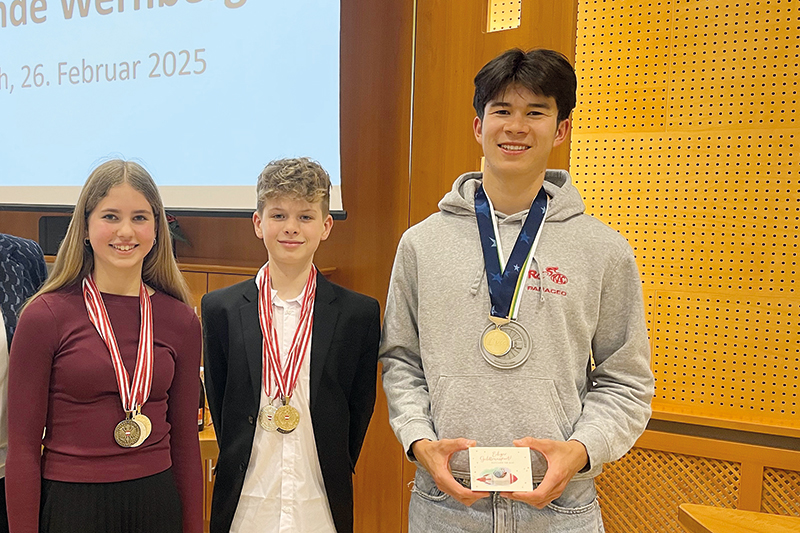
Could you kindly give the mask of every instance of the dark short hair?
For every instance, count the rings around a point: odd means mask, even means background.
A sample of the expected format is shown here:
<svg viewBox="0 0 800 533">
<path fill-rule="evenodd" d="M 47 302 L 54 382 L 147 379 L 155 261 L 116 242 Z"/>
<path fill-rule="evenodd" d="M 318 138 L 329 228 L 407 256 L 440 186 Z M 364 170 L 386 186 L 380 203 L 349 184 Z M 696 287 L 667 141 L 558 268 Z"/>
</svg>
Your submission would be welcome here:
<svg viewBox="0 0 800 533">
<path fill-rule="evenodd" d="M 576 103 L 577 80 L 574 69 L 565 56 L 558 52 L 546 49 L 534 49 L 524 53 L 519 47 L 504 52 L 486 64 L 474 78 L 475 90 L 473 104 L 478 117 L 483 121 L 484 111 L 487 103 L 503 94 L 508 87 L 515 84 L 523 87 L 538 95 L 554 98 L 558 109 L 558 122 L 568 118 Z"/>
</svg>

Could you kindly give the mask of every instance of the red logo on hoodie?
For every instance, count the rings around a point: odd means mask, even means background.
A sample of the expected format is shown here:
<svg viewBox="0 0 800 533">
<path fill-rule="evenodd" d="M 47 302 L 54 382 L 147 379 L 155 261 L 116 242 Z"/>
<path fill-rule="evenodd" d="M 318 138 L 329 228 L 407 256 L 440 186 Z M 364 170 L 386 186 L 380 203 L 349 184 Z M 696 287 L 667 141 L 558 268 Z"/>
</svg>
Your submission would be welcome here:
<svg viewBox="0 0 800 533">
<path fill-rule="evenodd" d="M 568 283 L 568 277 L 563 273 L 558 271 L 559 267 L 546 267 L 544 270 L 544 275 L 554 283 L 560 285 L 564 285 Z M 542 287 L 541 292 L 546 293 L 557 294 L 565 297 L 567 294 L 565 290 L 546 287 Z M 528 279 L 540 279 L 540 275 L 538 271 L 531 269 L 528 274 Z M 533 286 L 529 285 L 526 290 L 538 291 L 540 290 L 539 286 Z"/>
<path fill-rule="evenodd" d="M 545 273 L 554 283 L 562 285 L 567 284 L 568 280 L 567 276 L 560 272 L 558 272 L 558 267 L 545 267 Z"/>
<path fill-rule="evenodd" d="M 546 267 L 544 270 L 545 275 L 552 281 L 557 284 L 563 285 L 568 283 L 568 279 L 566 275 L 558 271 L 558 267 Z M 528 279 L 540 279 L 539 273 L 535 270 L 529 270 Z"/>
</svg>

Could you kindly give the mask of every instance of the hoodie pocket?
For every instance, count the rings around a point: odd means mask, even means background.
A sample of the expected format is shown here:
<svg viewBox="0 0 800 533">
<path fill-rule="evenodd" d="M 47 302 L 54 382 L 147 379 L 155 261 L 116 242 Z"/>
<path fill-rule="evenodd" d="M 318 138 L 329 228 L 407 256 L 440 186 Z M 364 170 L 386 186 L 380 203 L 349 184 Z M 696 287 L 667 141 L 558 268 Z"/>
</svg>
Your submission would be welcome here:
<svg viewBox="0 0 800 533">
<path fill-rule="evenodd" d="M 476 440 L 478 446 L 513 446 L 512 441 L 526 436 L 561 441 L 567 440 L 572 435 L 572 424 L 568 421 L 553 380 L 535 378 L 523 375 L 497 373 L 480 375 L 440 376 L 431 398 L 431 411 L 438 439 L 463 437 Z M 451 463 L 454 470 L 469 471 L 467 452 L 458 452 Z M 534 479 L 539 478 L 547 466 L 542 457 L 533 452 Z"/>
</svg>

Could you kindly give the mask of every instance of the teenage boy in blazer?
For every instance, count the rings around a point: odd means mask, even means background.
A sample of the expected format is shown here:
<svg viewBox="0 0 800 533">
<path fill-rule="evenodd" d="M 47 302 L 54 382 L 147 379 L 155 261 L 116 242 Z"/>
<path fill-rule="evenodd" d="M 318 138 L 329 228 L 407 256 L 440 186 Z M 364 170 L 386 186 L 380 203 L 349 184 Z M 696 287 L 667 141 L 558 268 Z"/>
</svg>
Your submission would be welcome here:
<svg viewBox="0 0 800 533">
<path fill-rule="evenodd" d="M 381 314 L 377 301 L 329 282 L 313 268 L 313 256 L 320 242 L 328 237 L 333 221 L 329 213 L 329 177 L 316 162 L 303 158 L 273 161 L 263 170 L 257 185 L 258 205 L 253 217 L 255 232 L 267 248 L 269 259 L 256 278 L 205 295 L 202 302 L 206 391 L 220 450 L 211 513 L 210 532 L 351 532 L 353 528 L 352 475 L 374 407 Z M 304 343 L 305 309 L 314 309 L 309 349 Z M 292 389 L 292 370 L 299 368 L 298 380 Z M 258 305 L 261 293 L 270 297 Z M 270 354 L 283 361 L 278 366 Z M 266 387 L 265 368 L 271 385 Z M 264 342 L 264 330 L 272 345 Z"/>
</svg>

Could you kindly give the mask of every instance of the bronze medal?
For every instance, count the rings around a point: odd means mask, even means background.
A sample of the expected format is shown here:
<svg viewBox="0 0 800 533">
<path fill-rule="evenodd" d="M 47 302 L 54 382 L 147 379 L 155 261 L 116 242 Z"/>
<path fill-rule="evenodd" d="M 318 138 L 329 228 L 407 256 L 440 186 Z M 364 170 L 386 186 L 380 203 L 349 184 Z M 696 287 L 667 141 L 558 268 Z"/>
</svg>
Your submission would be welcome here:
<svg viewBox="0 0 800 533">
<path fill-rule="evenodd" d="M 273 418 L 279 432 L 286 434 L 290 433 L 296 429 L 300 420 L 299 412 L 293 407 L 287 404 L 282 406 L 277 409 Z"/>
<path fill-rule="evenodd" d="M 140 422 L 131 418 L 126 418 L 117 424 L 114 433 L 114 438 L 118 445 L 125 448 L 131 448 L 139 446 L 144 439 L 143 438 L 144 428 Z"/>
</svg>

